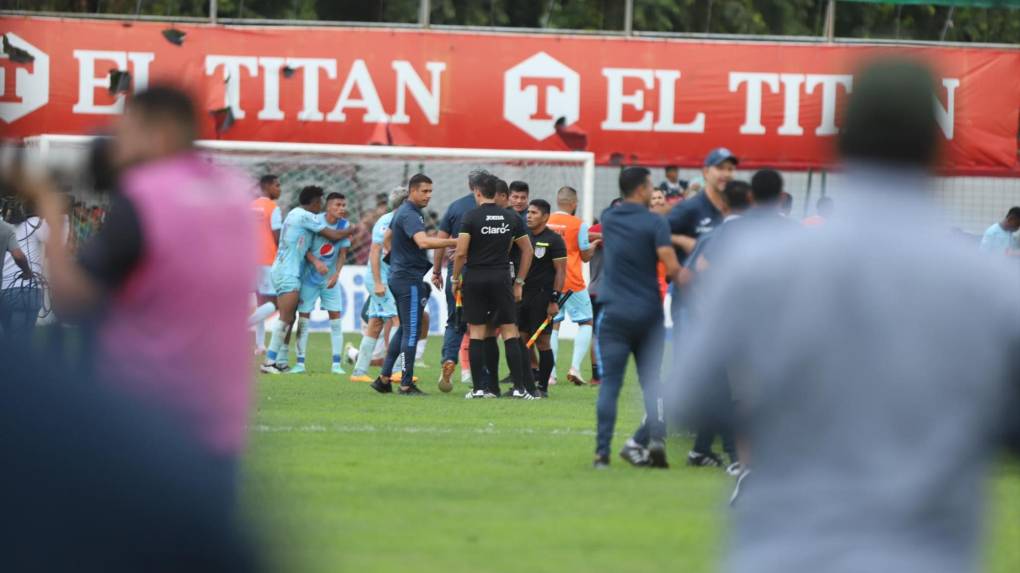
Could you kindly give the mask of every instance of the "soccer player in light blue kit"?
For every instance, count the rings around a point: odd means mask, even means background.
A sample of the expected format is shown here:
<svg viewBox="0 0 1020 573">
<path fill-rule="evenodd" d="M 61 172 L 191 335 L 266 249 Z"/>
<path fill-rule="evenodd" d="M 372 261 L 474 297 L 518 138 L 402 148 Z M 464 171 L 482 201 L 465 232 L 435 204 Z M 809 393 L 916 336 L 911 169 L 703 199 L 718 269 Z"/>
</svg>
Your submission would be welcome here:
<svg viewBox="0 0 1020 573">
<path fill-rule="evenodd" d="M 306 262 L 302 276 L 302 283 L 298 308 L 299 315 L 297 329 L 297 363 L 291 373 L 305 373 L 305 357 L 309 333 L 309 318 L 317 300 L 321 300 L 321 307 L 328 313 L 330 330 L 333 374 L 345 374 L 341 366 L 341 354 L 343 346 L 343 335 L 341 315 L 342 303 L 342 290 L 338 279 L 351 244 L 349 237 L 338 241 L 332 241 L 317 234 L 312 240 L 311 247 L 305 255 Z M 326 199 L 326 211 L 315 216 L 326 223 L 326 228 L 341 230 L 348 229 L 346 196 L 337 192 L 331 192 Z"/>
<path fill-rule="evenodd" d="M 284 219 L 278 251 L 270 273 L 278 297 L 279 323 L 273 331 L 265 362 L 260 369 L 265 373 L 278 374 L 289 369 L 287 362 L 289 350 L 285 340 L 295 320 L 301 285 L 301 275 L 306 254 L 310 248 L 314 237 L 318 235 L 335 242 L 348 238 L 353 232 L 352 228 L 342 229 L 328 228 L 324 219 L 319 219 L 315 216 L 322 208 L 324 190 L 317 186 L 305 186 L 299 194 L 299 206 L 291 210 Z"/>
<path fill-rule="evenodd" d="M 397 316 L 396 302 L 392 294 L 386 286 L 388 282 L 389 266 L 383 259 L 385 235 L 396 210 L 408 197 L 408 189 L 399 186 L 390 193 L 389 202 L 390 211 L 378 219 L 372 230 L 369 263 L 364 275 L 365 288 L 370 295 L 367 312 L 368 320 L 358 352 L 358 356 L 350 381 L 355 382 L 372 382 L 372 378 L 368 376 L 368 369 L 371 363 L 373 351 L 386 323 Z M 375 285 L 382 285 L 382 295 L 378 294 Z"/>
</svg>

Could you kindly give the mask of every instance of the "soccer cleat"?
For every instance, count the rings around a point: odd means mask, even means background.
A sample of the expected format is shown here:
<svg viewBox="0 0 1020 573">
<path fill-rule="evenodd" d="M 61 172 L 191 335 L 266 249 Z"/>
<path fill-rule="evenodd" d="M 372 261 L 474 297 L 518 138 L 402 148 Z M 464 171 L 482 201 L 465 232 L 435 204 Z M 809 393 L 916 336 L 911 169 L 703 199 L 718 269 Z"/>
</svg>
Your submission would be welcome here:
<svg viewBox="0 0 1020 573">
<path fill-rule="evenodd" d="M 451 380 L 456 365 L 453 361 L 447 360 L 442 364 L 442 370 L 438 385 L 438 388 L 441 392 L 446 393 L 452 391 L 453 387 Z"/>
<path fill-rule="evenodd" d="M 586 384 L 586 382 L 581 376 L 580 372 L 574 368 L 570 368 L 569 372 L 568 370 L 567 380 L 571 382 L 577 386 L 582 386 Z"/>
<path fill-rule="evenodd" d="M 392 383 L 384 381 L 381 376 L 376 378 L 374 382 L 371 384 L 371 388 L 380 393 L 384 394 L 393 392 Z"/>
<path fill-rule="evenodd" d="M 619 455 L 625 461 L 634 466 L 643 467 L 649 465 L 649 455 L 648 450 L 632 440 L 628 440 L 624 447 L 620 450 Z"/>
<path fill-rule="evenodd" d="M 402 372 L 396 372 L 392 374 L 391 379 L 393 381 L 398 381 L 398 382 L 402 381 Z M 412 384 L 413 384 L 417 382 L 419 378 L 416 376 L 412 376 Z"/>
<path fill-rule="evenodd" d="M 719 467 L 723 465 L 723 459 L 713 452 L 703 453 L 691 451 L 688 454 L 686 464 L 693 467 Z"/>
<path fill-rule="evenodd" d="M 359 353 L 358 349 L 349 342 L 345 344 L 344 352 L 345 358 L 348 363 L 352 365 L 356 363 Z"/>
<path fill-rule="evenodd" d="M 343 370 L 343 369 L 340 363 L 333 363 L 331 368 L 331 372 L 332 374 L 343 375 L 347 373 Z"/>
<path fill-rule="evenodd" d="M 406 396 L 423 396 L 427 394 L 421 390 L 413 383 L 407 386 L 403 385 L 399 386 L 398 394 Z"/>
<path fill-rule="evenodd" d="M 281 372 L 274 363 L 265 363 L 260 366 L 260 372 L 268 374 L 280 374 Z"/>
<path fill-rule="evenodd" d="M 349 378 L 350 382 L 361 383 L 369 383 L 373 381 L 371 377 L 366 374 L 353 374 Z"/>
<path fill-rule="evenodd" d="M 298 362 L 293 368 L 289 370 L 288 374 L 301 374 L 306 372 L 304 363 Z"/>
<path fill-rule="evenodd" d="M 742 464 L 738 460 L 725 467 L 725 470 L 728 475 L 734 477 L 738 477 L 743 470 Z"/>
<path fill-rule="evenodd" d="M 465 395 L 465 399 L 493 399 L 498 397 L 494 394 L 490 393 L 483 390 L 473 390 Z"/>
<path fill-rule="evenodd" d="M 290 364 L 278 362 L 274 365 L 279 372 L 280 373 L 285 373 L 287 372 L 291 369 L 289 365 Z"/>
<path fill-rule="evenodd" d="M 657 439 L 652 439 L 649 444 L 648 451 L 649 467 L 667 469 L 669 466 L 666 457 L 666 448 L 663 440 Z"/>
<path fill-rule="evenodd" d="M 751 472 L 749 469 L 742 469 L 738 475 L 729 502 L 730 507 L 735 505 L 745 484 L 746 479 Z"/>
<path fill-rule="evenodd" d="M 523 389 L 514 388 L 511 392 L 507 393 L 506 396 L 512 399 L 534 400 L 539 398 Z"/>
<path fill-rule="evenodd" d="M 599 470 L 608 469 L 610 462 L 609 456 L 605 454 L 597 454 L 592 464 L 593 469 Z"/>
</svg>

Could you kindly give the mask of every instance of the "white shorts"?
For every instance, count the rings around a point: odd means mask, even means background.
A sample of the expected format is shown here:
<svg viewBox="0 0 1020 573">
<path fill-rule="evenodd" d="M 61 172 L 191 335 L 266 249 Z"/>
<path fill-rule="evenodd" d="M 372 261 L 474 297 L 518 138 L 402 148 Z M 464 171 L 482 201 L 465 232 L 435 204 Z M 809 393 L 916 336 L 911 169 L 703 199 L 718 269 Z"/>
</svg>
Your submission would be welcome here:
<svg viewBox="0 0 1020 573">
<path fill-rule="evenodd" d="M 273 285 L 271 273 L 272 265 L 264 265 L 258 267 L 256 290 L 257 294 L 265 296 L 276 296 L 276 291 Z"/>
<path fill-rule="evenodd" d="M 579 323 L 593 320 L 593 309 L 590 297 L 587 290 L 581 290 L 573 293 L 561 308 L 554 320 L 555 323 L 562 322 L 567 314 L 572 322 Z"/>
</svg>

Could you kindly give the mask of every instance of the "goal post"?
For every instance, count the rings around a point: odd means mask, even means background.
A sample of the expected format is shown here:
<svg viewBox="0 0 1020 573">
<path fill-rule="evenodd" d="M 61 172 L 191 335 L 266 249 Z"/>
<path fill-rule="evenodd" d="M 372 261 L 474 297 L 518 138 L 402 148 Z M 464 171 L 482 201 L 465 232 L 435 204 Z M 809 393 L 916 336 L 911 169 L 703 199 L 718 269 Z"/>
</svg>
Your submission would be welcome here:
<svg viewBox="0 0 1020 573">
<path fill-rule="evenodd" d="M 286 142 L 216 140 L 199 140 L 195 147 L 213 161 L 240 169 L 256 179 L 261 175 L 272 172 L 280 176 L 287 194 L 295 184 L 319 184 L 328 190 L 337 190 L 347 193 L 375 194 L 388 192 L 393 186 L 403 184 L 414 172 L 421 171 L 433 178 L 435 200 L 429 208 L 442 213 L 449 202 L 467 193 L 467 174 L 474 169 L 486 169 L 508 181 L 519 179 L 529 182 L 532 198 L 546 198 L 555 207 L 555 194 L 560 186 L 573 186 L 579 193 L 579 216 L 590 225 L 595 215 L 595 158 L 592 152 L 460 148 L 406 147 Z M 26 138 L 25 143 L 43 165 L 58 163 L 73 171 L 75 163 L 85 157 L 93 137 L 87 136 L 47 134 Z"/>
</svg>

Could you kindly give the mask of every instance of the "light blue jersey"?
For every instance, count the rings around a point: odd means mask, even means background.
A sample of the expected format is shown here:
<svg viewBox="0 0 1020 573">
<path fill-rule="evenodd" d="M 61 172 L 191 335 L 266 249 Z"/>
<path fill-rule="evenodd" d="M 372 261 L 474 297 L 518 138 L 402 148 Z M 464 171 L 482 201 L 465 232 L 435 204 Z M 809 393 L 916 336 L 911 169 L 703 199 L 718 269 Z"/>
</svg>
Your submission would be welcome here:
<svg viewBox="0 0 1020 573">
<path fill-rule="evenodd" d="M 350 248 L 351 244 L 349 237 L 335 242 L 316 234 L 312 239 L 310 250 L 321 262 L 325 264 L 328 270 L 327 274 L 323 275 L 316 271 L 313 265 L 305 263 L 302 279 L 303 283 L 320 286 L 325 285 L 328 280 L 336 271 L 340 250 Z M 338 230 L 344 230 L 350 225 L 346 219 L 340 219 L 332 227 Z M 329 226 L 324 213 L 320 213 L 314 217 L 322 222 L 324 226 Z"/>
<path fill-rule="evenodd" d="M 280 239 L 276 257 L 273 266 L 272 273 L 280 277 L 299 278 L 302 272 L 304 257 L 311 246 L 312 240 L 319 231 L 323 230 L 326 226 L 325 220 L 299 206 L 291 210 L 284 220 L 280 235 Z"/>
<path fill-rule="evenodd" d="M 372 245 L 383 245 L 386 232 L 395 213 L 392 211 L 379 218 L 373 227 L 372 232 Z M 366 289 L 371 293 L 374 288 L 374 280 L 372 274 L 370 261 L 364 275 Z M 382 260 L 384 253 L 382 253 L 380 259 L 380 275 L 381 279 L 384 283 L 388 283 L 389 265 Z"/>
<path fill-rule="evenodd" d="M 1017 241 L 1014 234 L 1002 228 L 1001 223 L 995 223 L 988 228 L 983 235 L 980 245 L 980 249 L 985 252 L 1002 255 L 1006 254 L 1009 251 L 1016 250 L 1018 246 Z"/>
</svg>

